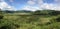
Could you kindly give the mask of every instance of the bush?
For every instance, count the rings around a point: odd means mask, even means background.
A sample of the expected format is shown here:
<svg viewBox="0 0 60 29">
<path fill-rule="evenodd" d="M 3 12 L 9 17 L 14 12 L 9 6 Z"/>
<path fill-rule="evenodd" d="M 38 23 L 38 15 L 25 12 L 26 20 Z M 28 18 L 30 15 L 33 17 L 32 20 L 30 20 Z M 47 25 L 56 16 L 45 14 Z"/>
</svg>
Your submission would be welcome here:
<svg viewBox="0 0 60 29">
<path fill-rule="evenodd" d="M 27 18 L 28 22 L 27 20 L 28 23 L 34 22 L 37 22 L 39 20 L 39 16 L 31 16 L 28 20 Z"/>
<path fill-rule="evenodd" d="M 60 22 L 60 17 L 56 18 L 56 21 L 59 22 Z"/>
<path fill-rule="evenodd" d="M 16 23 L 11 19 L 12 20 L 8 19 L 2 19 L 0 22 L 0 29 L 15 29 L 20 27 L 20 25 Z"/>
<path fill-rule="evenodd" d="M 3 17 L 4 16 L 0 15 L 0 19 L 3 19 Z"/>
<path fill-rule="evenodd" d="M 12 25 L 5 25 L 1 27 L 0 28 L 1 29 L 16 29 L 16 26 Z"/>
<path fill-rule="evenodd" d="M 0 10 L 0 19 L 3 19 L 3 15 L 1 9 Z"/>
</svg>

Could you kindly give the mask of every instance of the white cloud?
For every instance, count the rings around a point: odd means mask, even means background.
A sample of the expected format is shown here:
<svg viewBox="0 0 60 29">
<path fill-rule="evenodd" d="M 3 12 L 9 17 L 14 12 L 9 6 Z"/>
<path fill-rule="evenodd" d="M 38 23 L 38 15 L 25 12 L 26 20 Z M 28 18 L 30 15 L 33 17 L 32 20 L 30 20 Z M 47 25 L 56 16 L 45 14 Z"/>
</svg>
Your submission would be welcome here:
<svg viewBox="0 0 60 29">
<path fill-rule="evenodd" d="M 5 0 L 0 0 L 0 2 L 4 1 Z"/>
<path fill-rule="evenodd" d="M 29 5 L 34 5 L 35 3 L 35 2 L 31 0 L 27 2 Z"/>
<path fill-rule="evenodd" d="M 60 11 L 60 0 L 55 0 L 53 5 L 53 3 L 42 3 L 38 4 L 40 8 L 47 9 L 55 10 Z"/>
<path fill-rule="evenodd" d="M 55 0 L 55 2 L 60 2 L 60 0 Z"/>
<path fill-rule="evenodd" d="M 56 10 L 60 10 L 60 6 L 52 4 L 49 4 L 45 3 L 39 7 L 42 7 L 40 8 L 47 9 Z"/>
<path fill-rule="evenodd" d="M 54 0 L 54 4 L 52 3 L 44 3 L 43 0 L 30 0 L 26 3 L 31 4 L 28 6 L 32 5 L 37 4 L 37 5 L 40 11 L 40 9 L 46 9 L 57 10 L 59 11 L 60 9 L 60 0 Z M 32 9 L 33 5 L 32 7 L 28 7 L 26 6 L 23 8 L 28 9 L 33 11 L 34 9 L 34 11 L 38 9 L 36 8 Z"/>
<path fill-rule="evenodd" d="M 38 10 L 39 8 L 39 7 L 27 6 L 26 5 L 23 9 L 23 10 L 34 11 Z"/>
<path fill-rule="evenodd" d="M 13 2 L 15 0 L 10 0 L 10 2 Z"/>
<path fill-rule="evenodd" d="M 55 3 L 60 5 L 60 0 L 55 0 Z"/>
<path fill-rule="evenodd" d="M 0 8 L 3 10 L 15 10 L 15 8 L 7 4 L 6 2 L 2 1 L 0 3 Z"/>
<path fill-rule="evenodd" d="M 0 5 L 2 7 L 7 7 L 8 4 L 4 2 L 1 2 Z"/>
</svg>

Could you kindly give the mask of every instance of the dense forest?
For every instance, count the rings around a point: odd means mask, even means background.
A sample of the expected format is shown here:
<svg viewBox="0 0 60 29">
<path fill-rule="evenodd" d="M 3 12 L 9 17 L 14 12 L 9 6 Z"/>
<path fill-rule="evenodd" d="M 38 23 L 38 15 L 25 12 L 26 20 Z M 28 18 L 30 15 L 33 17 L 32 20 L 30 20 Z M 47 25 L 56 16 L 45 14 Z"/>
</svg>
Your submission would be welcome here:
<svg viewBox="0 0 60 29">
<path fill-rule="evenodd" d="M 60 29 L 60 11 L 50 10 L 39 10 L 32 12 L 34 11 L 28 11 L 24 10 L 18 11 L 11 11 L 7 10 L 3 11 L 0 9 L 0 29 Z"/>
</svg>

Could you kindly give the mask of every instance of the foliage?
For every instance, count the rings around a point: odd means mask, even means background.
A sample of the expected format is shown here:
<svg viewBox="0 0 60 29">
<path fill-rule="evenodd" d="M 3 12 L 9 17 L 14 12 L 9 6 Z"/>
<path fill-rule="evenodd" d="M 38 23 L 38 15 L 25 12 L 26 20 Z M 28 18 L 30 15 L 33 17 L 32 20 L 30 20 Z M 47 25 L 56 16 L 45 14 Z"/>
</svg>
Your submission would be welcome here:
<svg viewBox="0 0 60 29">
<path fill-rule="evenodd" d="M 3 15 L 1 9 L 0 10 L 0 19 L 3 19 Z"/>
<path fill-rule="evenodd" d="M 0 29 L 60 29 L 60 15 L 59 17 L 60 14 L 58 13 L 59 14 L 58 16 L 56 12 L 56 16 L 52 14 L 54 13 L 51 13 L 54 11 L 49 10 L 45 11 L 46 10 L 42 11 L 37 11 L 32 14 L 40 14 L 38 15 L 22 15 L 15 13 L 18 15 L 12 14 L 14 15 L 10 14 L 7 14 L 7 13 L 3 15 L 0 16 L 5 16 L 0 20 Z M 55 13 L 55 11 L 53 12 Z M 42 14 L 43 14 L 43 15 L 42 16 Z M 47 16 L 44 16 L 45 15 Z M 48 16 L 49 15 L 51 16 Z M 2 17 L 0 17 L 0 18 L 1 18 Z"/>
<path fill-rule="evenodd" d="M 53 15 L 51 16 L 55 15 L 55 16 L 60 14 L 60 11 L 50 10 L 40 10 L 42 11 L 38 10 L 36 11 L 32 14 L 37 15 Z"/>
</svg>

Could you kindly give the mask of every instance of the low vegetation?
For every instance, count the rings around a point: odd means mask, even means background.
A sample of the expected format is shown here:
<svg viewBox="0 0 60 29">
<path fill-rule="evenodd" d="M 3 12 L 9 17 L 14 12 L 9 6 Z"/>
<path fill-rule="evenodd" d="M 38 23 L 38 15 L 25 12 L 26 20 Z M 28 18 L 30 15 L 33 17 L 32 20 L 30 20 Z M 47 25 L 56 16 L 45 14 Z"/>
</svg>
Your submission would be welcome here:
<svg viewBox="0 0 60 29">
<path fill-rule="evenodd" d="M 0 29 L 60 29 L 60 13 L 57 13 L 57 11 L 54 11 L 54 12 L 53 11 L 41 11 L 39 12 L 39 11 L 36 11 L 36 12 L 31 13 L 29 12 L 29 13 L 33 15 L 21 15 L 16 13 L 17 15 L 14 14 L 14 13 L 11 14 L 10 12 L 9 14 L 7 13 L 5 14 L 5 12 L 4 13 L 0 13 L 1 15 L 0 15 Z M 53 12 L 53 13 L 52 13 Z M 55 14 L 56 13 L 56 14 Z M 13 15 L 12 15 L 13 14 Z"/>
</svg>

